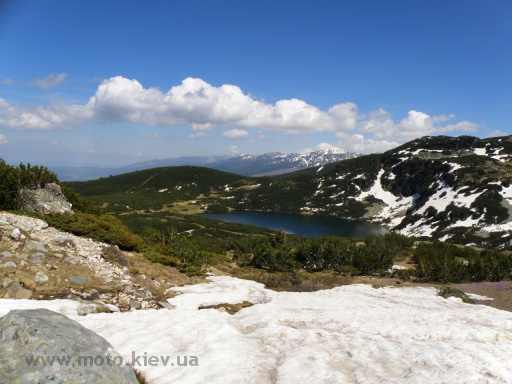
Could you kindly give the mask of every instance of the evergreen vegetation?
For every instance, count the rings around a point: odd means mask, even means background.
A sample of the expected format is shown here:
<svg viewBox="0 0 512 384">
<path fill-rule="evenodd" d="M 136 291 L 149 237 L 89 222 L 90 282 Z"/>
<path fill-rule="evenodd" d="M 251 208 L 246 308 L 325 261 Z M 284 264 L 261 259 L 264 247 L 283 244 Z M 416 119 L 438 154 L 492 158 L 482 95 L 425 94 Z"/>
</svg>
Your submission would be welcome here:
<svg viewBox="0 0 512 384">
<path fill-rule="evenodd" d="M 440 282 L 467 282 L 490 281 L 498 281 L 512 278 L 512 256 L 496 250 L 487 250 L 479 251 L 466 247 L 462 247 L 442 242 L 436 241 L 431 243 L 423 243 L 418 246 L 414 253 L 413 260 L 417 265 L 415 273 L 419 278 L 425 281 Z"/>
<path fill-rule="evenodd" d="M 25 188 L 32 189 L 44 187 L 46 183 L 54 183 L 58 182 L 57 176 L 52 172 L 43 166 L 34 166 L 29 163 L 27 165 L 20 163 L 18 167 L 14 167 L 0 161 L 0 209 L 9 210 L 16 210 L 19 206 L 19 194 L 21 189 Z"/>
</svg>

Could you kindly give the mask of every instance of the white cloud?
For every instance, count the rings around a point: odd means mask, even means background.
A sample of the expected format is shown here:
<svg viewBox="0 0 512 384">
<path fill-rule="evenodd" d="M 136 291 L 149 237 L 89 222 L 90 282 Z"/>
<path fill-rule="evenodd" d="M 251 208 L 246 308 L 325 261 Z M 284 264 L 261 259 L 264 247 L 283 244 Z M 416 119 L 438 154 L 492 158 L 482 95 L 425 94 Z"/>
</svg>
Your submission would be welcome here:
<svg viewBox="0 0 512 384">
<path fill-rule="evenodd" d="M 493 130 L 493 131 L 489 133 L 486 137 L 496 137 L 505 136 L 509 135 L 509 134 L 500 130 Z"/>
<path fill-rule="evenodd" d="M 399 123 L 395 123 L 391 116 L 388 112 L 381 108 L 369 114 L 368 118 L 359 122 L 356 129 L 357 131 L 370 133 L 379 139 L 389 139 L 403 141 L 414 139 L 422 136 L 444 134 L 453 131 L 476 132 L 478 125 L 468 121 L 464 121 L 453 124 L 443 124 L 454 118 L 454 115 L 446 115 L 430 116 L 422 112 L 414 110 L 409 111 L 407 116 L 402 119 Z"/>
<path fill-rule="evenodd" d="M 5 78 L 3 81 L 3 84 L 8 86 L 20 84 L 21 83 L 13 79 L 9 78 Z"/>
<path fill-rule="evenodd" d="M 344 136 L 338 135 L 341 139 L 336 144 L 337 147 L 353 152 L 362 153 L 364 154 L 369 153 L 380 153 L 386 151 L 395 147 L 401 143 L 395 141 L 391 141 L 371 138 L 366 137 L 361 134 L 350 134 L 352 135 L 345 134 Z"/>
<path fill-rule="evenodd" d="M 161 137 L 157 134 L 144 133 L 144 138 L 154 139 L 158 139 Z"/>
<path fill-rule="evenodd" d="M 209 137 L 213 137 L 212 135 L 202 131 L 200 131 L 195 133 L 194 133 L 187 136 L 189 139 L 202 138 Z"/>
<path fill-rule="evenodd" d="M 232 155 L 236 155 L 240 154 L 240 153 L 236 145 L 234 145 L 230 147 L 230 152 Z"/>
<path fill-rule="evenodd" d="M 206 137 L 205 133 L 217 126 L 232 128 L 221 133 L 223 137 L 233 139 L 250 137 L 248 129 L 257 129 L 257 136 L 252 137 L 251 142 L 265 138 L 265 133 L 271 131 L 287 134 L 311 134 L 319 132 L 331 133 L 343 143 L 347 143 L 343 148 L 360 152 L 379 151 L 392 145 L 426 135 L 445 134 L 451 132 L 475 132 L 479 126 L 469 121 L 454 121 L 454 115 L 443 115 L 431 116 L 421 111 L 411 110 L 401 120 L 397 120 L 388 112 L 381 108 L 364 115 L 360 113 L 356 104 L 349 102 L 334 105 L 324 111 L 299 99 L 280 100 L 273 104 L 269 104 L 244 93 L 239 87 L 232 85 L 213 86 L 198 78 L 186 78 L 181 84 L 172 87 L 165 93 L 156 88 L 145 88 L 137 81 L 118 76 L 100 82 L 95 93 L 85 105 L 75 105 L 60 101 L 38 106 L 14 106 L 0 98 L 0 127 L 12 129 L 29 129 L 40 130 L 61 129 L 89 122 L 124 122 L 166 127 L 190 126 L 193 132 L 188 138 Z M 49 86 L 65 79 L 65 73 L 40 79 L 39 86 Z"/>
<path fill-rule="evenodd" d="M 239 87 L 232 85 L 213 86 L 200 79 L 190 78 L 183 80 L 182 84 L 173 87 L 165 94 L 154 88 L 144 89 L 139 82 L 118 76 L 102 82 L 94 96 L 90 100 L 87 106 L 97 118 L 118 121 L 144 122 L 152 125 L 169 126 L 183 124 L 190 124 L 193 130 L 208 130 L 217 125 L 273 130 L 289 133 L 344 130 L 353 128 L 357 115 L 356 106 L 352 103 L 340 104 L 332 107 L 326 112 L 301 100 L 295 99 L 278 101 L 273 105 L 263 103 L 242 92 Z"/>
<path fill-rule="evenodd" d="M 322 150 L 326 149 L 337 148 L 336 146 L 325 142 L 322 142 L 313 147 L 311 147 L 305 148 L 299 151 L 299 153 L 304 154 L 311 152 Z"/>
<path fill-rule="evenodd" d="M 7 144 L 8 142 L 7 137 L 5 135 L 1 134 L 0 135 L 0 145 L 3 144 Z"/>
<path fill-rule="evenodd" d="M 191 128 L 195 131 L 208 131 L 213 129 L 213 124 L 208 123 L 202 124 L 198 124 L 192 123 Z"/>
<path fill-rule="evenodd" d="M 266 138 L 265 134 L 264 134 L 261 132 L 259 132 L 256 136 L 252 137 L 249 141 L 251 144 L 256 142 L 259 141 L 265 140 Z"/>
<path fill-rule="evenodd" d="M 74 105 L 69 105 L 62 101 L 54 101 L 45 106 L 32 107 L 26 106 L 14 106 L 6 102 L 4 99 L 0 98 L 0 127 L 22 130 L 49 130 L 69 126 L 73 126 L 79 124 L 86 119 L 93 118 L 91 111 L 86 106 Z"/>
<path fill-rule="evenodd" d="M 47 90 L 52 88 L 64 82 L 67 77 L 67 73 L 58 73 L 60 74 L 53 73 L 44 78 L 32 80 L 29 85 L 39 88 Z"/>
<path fill-rule="evenodd" d="M 238 129 L 234 129 L 230 130 L 222 132 L 222 136 L 226 138 L 233 139 L 239 139 L 244 138 L 249 136 L 249 134 L 247 131 Z"/>
</svg>

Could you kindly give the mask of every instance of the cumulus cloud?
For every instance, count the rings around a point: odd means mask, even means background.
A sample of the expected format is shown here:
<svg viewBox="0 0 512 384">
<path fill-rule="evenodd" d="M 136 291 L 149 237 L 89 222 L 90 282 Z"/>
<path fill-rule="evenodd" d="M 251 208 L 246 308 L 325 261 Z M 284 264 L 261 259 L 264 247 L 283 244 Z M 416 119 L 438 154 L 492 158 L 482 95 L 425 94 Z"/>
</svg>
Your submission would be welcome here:
<svg viewBox="0 0 512 384">
<path fill-rule="evenodd" d="M 64 82 L 67 77 L 67 73 L 60 73 L 58 74 L 54 73 L 49 75 L 44 78 L 36 79 L 32 80 L 29 84 L 31 86 L 47 90 L 52 88 Z"/>
<path fill-rule="evenodd" d="M 326 112 L 299 99 L 281 100 L 272 105 L 253 99 L 250 95 L 244 94 L 239 87 L 232 85 L 213 86 L 200 79 L 187 77 L 180 85 L 172 87 L 166 94 L 155 88 L 145 89 L 139 82 L 118 76 L 102 82 L 86 106 L 99 118 L 108 120 L 134 122 L 144 122 L 152 125 L 165 126 L 190 124 L 193 130 L 210 130 L 215 125 L 231 126 L 279 131 L 292 134 L 304 132 L 347 130 L 354 127 L 357 115 L 356 106 L 352 103 L 340 104 L 332 107 Z"/>
<path fill-rule="evenodd" d="M 500 130 L 493 130 L 486 136 L 489 137 L 497 137 L 509 135 L 509 134 Z"/>
<path fill-rule="evenodd" d="M 213 124 L 208 123 L 202 124 L 198 124 L 192 123 L 191 128 L 195 131 L 208 131 L 213 129 Z"/>
<path fill-rule="evenodd" d="M 102 81 L 94 94 L 85 105 L 73 105 L 59 100 L 46 105 L 34 106 L 14 106 L 0 98 L 0 127 L 14 129 L 37 129 L 42 130 L 57 129 L 88 122 L 116 122 L 137 123 L 160 127 L 189 126 L 193 132 L 188 138 L 203 137 L 216 126 L 232 128 L 221 133 L 223 137 L 232 139 L 249 137 L 248 129 L 256 129 L 258 133 L 252 140 L 264 139 L 266 131 L 288 134 L 312 134 L 318 132 L 330 133 L 343 142 L 359 150 L 376 151 L 394 144 L 426 135 L 445 134 L 451 132 L 474 132 L 480 127 L 469 121 L 454 121 L 454 115 L 442 115 L 432 116 L 420 111 L 412 110 L 399 120 L 382 108 L 362 115 L 356 104 L 349 102 L 334 105 L 324 111 L 300 99 L 280 100 L 273 104 L 258 100 L 234 85 L 214 86 L 198 78 L 188 78 L 164 92 L 156 88 L 144 88 L 137 80 L 117 76 Z M 65 80 L 65 73 L 51 75 L 33 82 L 41 87 L 51 87 Z"/>
<path fill-rule="evenodd" d="M 93 117 L 91 112 L 86 106 L 74 105 L 70 105 L 62 101 L 55 101 L 45 106 L 39 106 L 35 107 L 27 106 L 14 106 L 6 102 L 4 99 L 0 98 L 0 127 L 23 130 L 49 130 L 57 128 L 63 128 L 67 126 L 73 126 Z"/>
<path fill-rule="evenodd" d="M 233 139 L 239 139 L 244 138 L 249 136 L 249 134 L 247 131 L 239 129 L 234 129 L 230 130 L 222 132 L 222 136 L 226 138 Z"/>
<path fill-rule="evenodd" d="M 0 135 L 0 145 L 5 144 L 9 143 L 8 142 L 7 137 L 5 135 L 1 134 Z"/>
<path fill-rule="evenodd" d="M 199 131 L 189 135 L 188 136 L 189 139 L 202 138 L 208 137 L 212 137 L 214 136 L 203 131 Z"/>
<path fill-rule="evenodd" d="M 322 142 L 313 147 L 311 147 L 305 148 L 299 151 L 301 154 L 305 154 L 311 152 L 338 147 L 335 145 L 324 142 Z"/>
<path fill-rule="evenodd" d="M 363 153 L 363 154 L 370 153 L 379 153 L 384 152 L 390 149 L 397 147 L 400 143 L 396 141 L 382 140 L 375 139 L 371 138 L 367 138 L 360 134 L 353 134 L 348 137 L 338 142 L 338 146 L 342 148 L 346 149 L 352 152 Z"/>
<path fill-rule="evenodd" d="M 430 116 L 422 112 L 414 110 L 409 111 L 407 116 L 403 118 L 400 122 L 396 123 L 388 112 L 381 108 L 369 114 L 368 118 L 357 123 L 357 130 L 361 132 L 365 132 L 373 134 L 377 139 L 390 139 L 404 141 L 427 135 L 435 135 L 447 133 L 453 131 L 476 132 L 478 125 L 468 121 L 464 121 L 453 124 L 447 124 L 447 122 L 453 119 L 455 115 L 446 115 Z"/>
</svg>

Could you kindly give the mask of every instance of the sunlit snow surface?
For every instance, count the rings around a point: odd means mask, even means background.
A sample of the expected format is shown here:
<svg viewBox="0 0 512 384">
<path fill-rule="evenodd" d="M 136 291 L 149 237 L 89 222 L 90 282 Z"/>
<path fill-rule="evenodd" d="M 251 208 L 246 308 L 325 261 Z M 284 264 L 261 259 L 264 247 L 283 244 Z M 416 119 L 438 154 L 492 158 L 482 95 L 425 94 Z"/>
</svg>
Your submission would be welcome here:
<svg viewBox="0 0 512 384">
<path fill-rule="evenodd" d="M 140 367 L 151 383 L 441 383 L 512 382 L 512 313 L 478 305 L 463 304 L 459 299 L 442 299 L 433 288 L 373 288 L 368 285 L 354 285 L 307 293 L 273 292 L 254 282 L 227 277 L 210 277 L 211 283 L 176 288 L 184 293 L 169 301 L 177 309 L 145 310 L 124 313 L 96 314 L 80 317 L 75 315 L 77 304 L 71 301 L 0 300 L 0 317 L 15 308 L 47 307 L 65 314 L 104 337 L 129 361 L 132 355 L 171 356 L 171 362 L 178 356 L 198 356 L 199 366 L 170 366 Z M 232 315 L 212 309 L 198 310 L 198 306 L 249 301 L 256 304 Z"/>
</svg>

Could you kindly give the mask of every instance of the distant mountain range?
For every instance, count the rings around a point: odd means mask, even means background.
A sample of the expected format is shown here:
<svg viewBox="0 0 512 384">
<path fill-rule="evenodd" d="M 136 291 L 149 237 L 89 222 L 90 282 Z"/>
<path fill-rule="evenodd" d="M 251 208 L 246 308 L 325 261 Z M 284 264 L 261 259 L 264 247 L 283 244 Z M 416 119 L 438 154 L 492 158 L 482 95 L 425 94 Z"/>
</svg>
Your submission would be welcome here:
<svg viewBox="0 0 512 384">
<path fill-rule="evenodd" d="M 177 167 L 146 170 L 101 180 L 71 184 L 79 192 L 102 201 L 105 194 L 117 191 L 116 200 L 129 202 L 135 198 L 131 193 L 138 191 L 138 198 L 143 200 L 138 209 L 146 208 L 143 203 L 160 201 L 169 204 L 176 200 L 197 200 L 197 204 L 217 209 L 251 210 L 332 215 L 345 218 L 366 220 L 383 225 L 396 232 L 425 239 L 438 239 L 466 245 L 501 247 L 512 250 L 512 136 L 482 139 L 469 136 L 452 137 L 435 136 L 417 139 L 381 154 L 368 155 L 313 167 L 276 177 L 255 178 L 234 175 L 200 167 Z M 279 163 L 280 155 L 269 155 L 269 164 Z M 246 164 L 258 163 L 251 157 L 247 157 Z"/>
<path fill-rule="evenodd" d="M 313 151 L 305 154 L 276 152 L 259 155 L 251 155 L 247 154 L 234 156 L 189 156 L 147 161 L 116 168 L 86 167 L 50 167 L 57 175 L 61 181 L 79 181 L 90 180 L 142 170 L 161 167 L 190 165 L 195 166 L 201 166 L 247 176 L 258 176 L 282 174 L 316 166 L 320 166 L 346 159 L 361 156 L 360 154 L 350 152 L 340 148 L 331 148 L 323 150 Z"/>
</svg>

